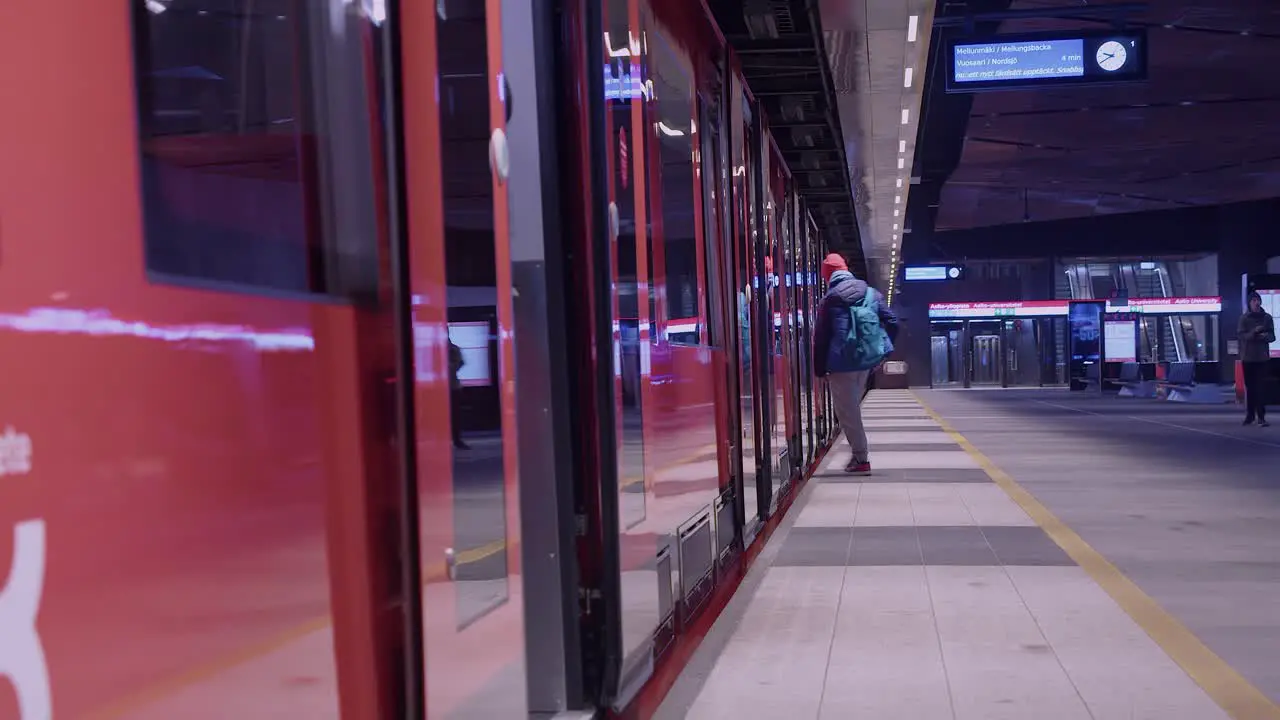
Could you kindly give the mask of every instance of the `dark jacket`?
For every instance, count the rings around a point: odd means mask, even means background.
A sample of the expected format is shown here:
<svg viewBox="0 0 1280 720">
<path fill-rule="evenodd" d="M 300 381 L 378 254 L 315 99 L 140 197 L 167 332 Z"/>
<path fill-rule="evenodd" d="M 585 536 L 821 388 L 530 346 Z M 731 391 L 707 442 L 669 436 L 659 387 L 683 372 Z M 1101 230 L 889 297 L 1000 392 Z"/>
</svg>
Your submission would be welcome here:
<svg viewBox="0 0 1280 720">
<path fill-rule="evenodd" d="M 852 368 L 842 367 L 843 350 L 852 322 L 849 308 L 869 293 L 873 293 L 880 321 L 891 341 L 896 341 L 898 330 L 898 319 L 884 303 L 882 295 L 848 272 L 833 273 L 828 291 L 820 303 L 815 324 L 814 357 L 814 371 L 816 376 L 823 377 L 832 372 L 851 372 Z"/>
<path fill-rule="evenodd" d="M 1241 316 L 1238 325 L 1238 337 L 1240 345 L 1240 358 L 1242 362 L 1265 362 L 1269 360 L 1270 354 L 1270 345 L 1276 338 L 1273 317 L 1264 311 L 1248 312 Z"/>
</svg>

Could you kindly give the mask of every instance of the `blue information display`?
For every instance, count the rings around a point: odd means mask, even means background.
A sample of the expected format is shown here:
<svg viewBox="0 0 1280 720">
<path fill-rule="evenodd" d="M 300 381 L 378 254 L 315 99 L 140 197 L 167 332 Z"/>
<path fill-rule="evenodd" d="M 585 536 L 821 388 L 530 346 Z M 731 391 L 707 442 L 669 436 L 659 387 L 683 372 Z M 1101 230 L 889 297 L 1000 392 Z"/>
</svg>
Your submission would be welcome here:
<svg viewBox="0 0 1280 720">
<path fill-rule="evenodd" d="M 954 81 L 960 83 L 999 80 L 1030 80 L 1048 78 L 1082 77 L 1084 73 L 1084 41 L 1079 39 L 989 43 L 975 45 L 958 45 L 954 47 Z"/>
<path fill-rule="evenodd" d="M 961 266 L 907 266 L 904 270 L 904 280 L 912 282 L 919 281 L 942 281 L 962 279 L 964 270 Z"/>
<path fill-rule="evenodd" d="M 1005 35 L 980 40 L 951 38 L 947 45 L 947 92 L 957 92 L 1025 88 L 1050 85 L 1128 82 L 1146 79 L 1147 67 L 1146 36 L 1144 32 L 1106 32 L 1082 31 L 1068 34 Z"/>
</svg>

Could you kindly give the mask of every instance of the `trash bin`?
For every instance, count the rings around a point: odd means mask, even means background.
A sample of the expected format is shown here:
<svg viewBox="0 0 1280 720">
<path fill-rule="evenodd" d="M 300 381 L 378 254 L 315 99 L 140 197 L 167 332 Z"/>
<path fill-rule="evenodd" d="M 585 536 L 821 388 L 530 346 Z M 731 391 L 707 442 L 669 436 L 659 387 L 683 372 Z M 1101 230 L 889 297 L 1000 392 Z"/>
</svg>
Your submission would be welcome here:
<svg viewBox="0 0 1280 720">
<path fill-rule="evenodd" d="M 909 389 L 908 364 L 904 361 L 887 361 L 877 371 L 875 387 L 882 389 Z"/>
</svg>

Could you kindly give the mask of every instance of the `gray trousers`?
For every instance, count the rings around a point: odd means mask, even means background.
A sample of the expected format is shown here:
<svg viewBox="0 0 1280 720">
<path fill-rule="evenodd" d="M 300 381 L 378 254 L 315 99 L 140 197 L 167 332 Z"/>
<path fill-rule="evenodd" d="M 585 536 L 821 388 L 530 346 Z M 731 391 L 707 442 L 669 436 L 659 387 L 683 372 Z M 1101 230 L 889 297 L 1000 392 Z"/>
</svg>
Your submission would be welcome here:
<svg viewBox="0 0 1280 720">
<path fill-rule="evenodd" d="M 828 383 L 832 396 L 836 414 L 852 451 L 852 460 L 859 462 L 869 461 L 869 449 L 861 412 L 861 403 L 869 375 L 869 371 L 857 371 L 855 372 L 833 373 L 828 374 Z"/>
</svg>

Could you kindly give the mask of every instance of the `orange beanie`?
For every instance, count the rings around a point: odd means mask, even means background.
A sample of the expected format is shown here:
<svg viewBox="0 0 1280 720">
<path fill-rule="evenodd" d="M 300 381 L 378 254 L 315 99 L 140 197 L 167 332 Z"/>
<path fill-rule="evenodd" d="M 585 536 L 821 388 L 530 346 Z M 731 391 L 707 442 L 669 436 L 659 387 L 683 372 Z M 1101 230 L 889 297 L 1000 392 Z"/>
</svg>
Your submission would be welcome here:
<svg viewBox="0 0 1280 720">
<path fill-rule="evenodd" d="M 847 271 L 848 267 L 844 258 L 839 253 L 830 253 L 823 261 L 821 267 L 821 273 L 824 282 L 829 282 L 832 274 L 838 271 Z"/>
</svg>

